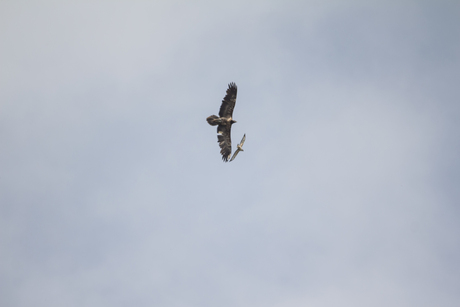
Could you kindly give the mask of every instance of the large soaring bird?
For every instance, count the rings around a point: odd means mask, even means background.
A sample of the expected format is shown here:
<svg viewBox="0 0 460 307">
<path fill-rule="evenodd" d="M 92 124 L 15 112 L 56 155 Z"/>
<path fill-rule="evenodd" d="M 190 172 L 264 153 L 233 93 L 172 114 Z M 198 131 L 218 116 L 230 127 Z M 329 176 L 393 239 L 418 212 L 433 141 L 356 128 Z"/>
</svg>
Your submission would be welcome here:
<svg viewBox="0 0 460 307">
<path fill-rule="evenodd" d="M 230 161 L 230 162 L 234 160 L 237 155 L 240 151 L 244 151 L 242 147 L 245 141 L 246 137 L 245 133 L 240 143 L 238 144 L 237 145 L 237 150 L 235 150 L 235 151 Z"/>
<path fill-rule="evenodd" d="M 232 151 L 231 142 L 231 128 L 232 124 L 236 123 L 232 116 L 236 101 L 237 93 L 237 88 L 236 84 L 232 82 L 228 86 L 225 96 L 220 107 L 219 116 L 213 115 L 209 116 L 206 120 L 210 125 L 215 126 L 217 125 L 218 141 L 219 145 L 221 149 L 222 160 L 227 163 Z"/>
</svg>

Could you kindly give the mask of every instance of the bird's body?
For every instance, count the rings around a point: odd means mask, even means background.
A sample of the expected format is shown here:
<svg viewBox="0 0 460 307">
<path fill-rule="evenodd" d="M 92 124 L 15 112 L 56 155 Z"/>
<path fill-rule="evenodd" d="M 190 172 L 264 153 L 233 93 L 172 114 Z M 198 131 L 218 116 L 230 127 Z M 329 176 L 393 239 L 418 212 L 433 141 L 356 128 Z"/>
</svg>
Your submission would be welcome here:
<svg viewBox="0 0 460 307">
<path fill-rule="evenodd" d="M 237 146 L 237 150 L 234 153 L 231 159 L 230 158 L 230 162 L 234 160 L 237 155 L 240 151 L 244 151 L 242 147 L 245 141 L 246 137 L 245 133 L 241 141 Z"/>
<path fill-rule="evenodd" d="M 237 122 L 232 118 L 233 110 L 235 106 L 237 94 L 237 88 L 236 84 L 232 82 L 228 86 L 226 93 L 226 95 L 223 100 L 219 112 L 219 116 L 213 115 L 209 116 L 206 120 L 210 125 L 215 126 L 217 125 L 218 141 L 219 145 L 221 149 L 222 158 L 224 162 L 228 162 L 232 151 L 231 144 L 231 125 Z"/>
</svg>

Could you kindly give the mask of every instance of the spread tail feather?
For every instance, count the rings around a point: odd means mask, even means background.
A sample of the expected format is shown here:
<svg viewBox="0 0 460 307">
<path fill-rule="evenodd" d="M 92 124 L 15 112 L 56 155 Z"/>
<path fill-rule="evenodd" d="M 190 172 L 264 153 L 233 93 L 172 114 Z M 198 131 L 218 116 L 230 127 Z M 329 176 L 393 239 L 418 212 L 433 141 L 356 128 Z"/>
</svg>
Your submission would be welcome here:
<svg viewBox="0 0 460 307">
<path fill-rule="evenodd" d="M 221 119 L 217 116 L 216 115 L 212 115 L 210 116 L 206 119 L 209 124 L 213 126 L 219 125 L 221 123 Z"/>
</svg>

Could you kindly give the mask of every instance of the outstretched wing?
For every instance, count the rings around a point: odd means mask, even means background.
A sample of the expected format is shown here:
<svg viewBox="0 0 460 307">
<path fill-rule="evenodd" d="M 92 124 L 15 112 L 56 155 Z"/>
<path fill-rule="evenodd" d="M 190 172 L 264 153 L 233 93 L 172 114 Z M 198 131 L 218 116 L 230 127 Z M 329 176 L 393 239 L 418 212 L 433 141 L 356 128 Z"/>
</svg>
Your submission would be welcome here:
<svg viewBox="0 0 460 307">
<path fill-rule="evenodd" d="M 218 137 L 218 142 L 221 149 L 222 159 L 223 161 L 227 162 L 230 157 L 232 151 L 231 140 L 231 125 L 219 125 L 217 129 Z"/>
<path fill-rule="evenodd" d="M 232 117 L 233 111 L 235 106 L 237 95 L 237 88 L 236 84 L 232 82 L 228 86 L 228 88 L 226 92 L 226 95 L 223 100 L 220 108 L 219 115 L 221 117 Z"/>
<path fill-rule="evenodd" d="M 237 155 L 240 151 L 239 147 L 234 153 L 231 159 L 230 158 L 230 162 L 234 160 Z"/>
<path fill-rule="evenodd" d="M 246 138 L 246 137 L 245 133 L 239 145 L 242 146 L 243 146 L 244 143 Z"/>
</svg>

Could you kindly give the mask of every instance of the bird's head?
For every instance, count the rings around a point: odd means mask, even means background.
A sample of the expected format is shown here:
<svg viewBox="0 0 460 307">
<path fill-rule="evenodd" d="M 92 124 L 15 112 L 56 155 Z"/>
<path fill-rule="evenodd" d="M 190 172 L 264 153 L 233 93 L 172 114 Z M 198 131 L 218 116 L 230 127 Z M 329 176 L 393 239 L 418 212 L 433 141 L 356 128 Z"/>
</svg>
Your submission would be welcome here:
<svg viewBox="0 0 460 307">
<path fill-rule="evenodd" d="M 234 120 L 231 121 L 232 123 L 233 124 L 238 122 Z"/>
</svg>

